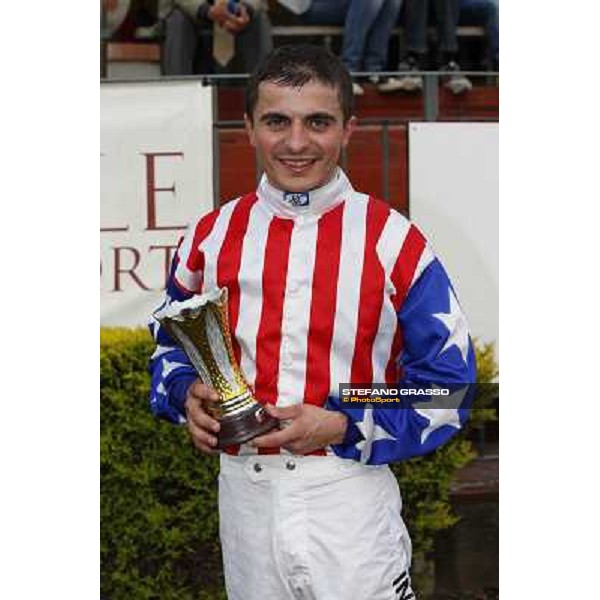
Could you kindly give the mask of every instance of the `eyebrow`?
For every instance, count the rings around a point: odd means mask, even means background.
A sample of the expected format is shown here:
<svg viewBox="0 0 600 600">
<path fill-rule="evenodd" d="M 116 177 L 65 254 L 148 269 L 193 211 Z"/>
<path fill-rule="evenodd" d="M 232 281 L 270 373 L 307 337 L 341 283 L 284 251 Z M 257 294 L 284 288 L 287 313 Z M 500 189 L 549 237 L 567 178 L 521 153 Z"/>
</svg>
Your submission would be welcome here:
<svg viewBox="0 0 600 600">
<path fill-rule="evenodd" d="M 284 119 L 288 119 L 290 118 L 286 115 L 282 113 L 274 112 L 269 112 L 262 114 L 259 120 L 262 121 L 266 121 L 273 118 Z"/>
<path fill-rule="evenodd" d="M 336 121 L 336 117 L 333 115 L 329 113 L 325 112 L 317 112 L 309 114 L 306 118 L 308 119 L 312 119 L 316 118 L 326 120 L 332 121 Z"/>
<path fill-rule="evenodd" d="M 316 118 L 331 121 L 336 121 L 336 117 L 328 112 L 315 112 L 309 114 L 304 117 L 304 120 L 314 119 Z M 272 111 L 262 114 L 259 121 L 263 122 L 273 118 L 281 119 L 285 119 L 289 120 L 291 118 L 289 116 L 282 113 Z"/>
</svg>

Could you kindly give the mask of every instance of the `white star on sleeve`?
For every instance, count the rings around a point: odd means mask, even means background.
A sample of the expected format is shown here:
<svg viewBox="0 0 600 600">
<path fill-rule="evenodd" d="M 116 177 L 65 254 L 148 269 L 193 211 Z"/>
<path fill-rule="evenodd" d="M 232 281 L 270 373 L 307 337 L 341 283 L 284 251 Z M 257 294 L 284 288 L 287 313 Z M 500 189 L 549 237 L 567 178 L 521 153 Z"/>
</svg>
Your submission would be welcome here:
<svg viewBox="0 0 600 600">
<path fill-rule="evenodd" d="M 356 448 L 360 451 L 361 455 L 360 463 L 366 464 L 371 456 L 373 442 L 386 439 L 395 440 L 385 429 L 375 423 L 373 417 L 374 409 L 367 405 L 363 414 L 363 421 L 354 422 L 365 439 L 355 444 Z"/>
<path fill-rule="evenodd" d="M 162 377 L 165 378 L 175 369 L 181 367 L 188 367 L 190 366 L 183 363 L 177 362 L 173 362 L 169 361 L 165 358 L 166 359 L 162 359 L 162 363 L 163 367 L 162 372 Z"/>
<path fill-rule="evenodd" d="M 421 444 L 424 444 L 430 434 L 443 426 L 448 425 L 457 429 L 461 429 L 461 424 L 458 409 L 462 401 L 468 390 L 468 384 L 444 399 L 444 403 L 450 406 L 446 408 L 439 407 L 439 402 L 438 400 L 413 404 L 414 411 L 429 420 L 429 425 L 421 432 Z M 433 388 L 440 387 L 433 385 Z"/>
<path fill-rule="evenodd" d="M 443 347 L 439 353 L 438 356 L 451 347 L 456 345 L 461 353 L 463 360 L 466 364 L 469 345 L 469 331 L 468 324 L 465 317 L 451 288 L 449 288 L 449 313 L 436 313 L 432 315 L 443 323 L 448 330 L 449 334 Z"/>
<path fill-rule="evenodd" d="M 158 358 L 164 354 L 171 351 L 173 347 L 166 346 L 162 346 L 158 345 L 155 350 L 151 357 L 151 361 Z"/>
</svg>

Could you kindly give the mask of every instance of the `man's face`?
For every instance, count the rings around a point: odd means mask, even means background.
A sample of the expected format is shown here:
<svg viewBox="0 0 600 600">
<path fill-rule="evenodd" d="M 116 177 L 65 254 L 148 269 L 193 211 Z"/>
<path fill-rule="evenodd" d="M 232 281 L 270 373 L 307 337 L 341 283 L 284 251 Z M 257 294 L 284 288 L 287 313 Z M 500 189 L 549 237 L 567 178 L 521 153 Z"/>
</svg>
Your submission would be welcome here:
<svg viewBox="0 0 600 600">
<path fill-rule="evenodd" d="M 325 184 L 331 179 L 341 151 L 347 144 L 355 125 L 354 116 L 344 125 L 342 112 L 337 89 L 318 82 L 311 81 L 299 88 L 264 82 L 259 85 L 258 99 L 251 122 L 246 114 L 246 127 L 251 143 L 256 149 L 270 183 L 279 189 L 292 192 L 305 192 Z"/>
</svg>

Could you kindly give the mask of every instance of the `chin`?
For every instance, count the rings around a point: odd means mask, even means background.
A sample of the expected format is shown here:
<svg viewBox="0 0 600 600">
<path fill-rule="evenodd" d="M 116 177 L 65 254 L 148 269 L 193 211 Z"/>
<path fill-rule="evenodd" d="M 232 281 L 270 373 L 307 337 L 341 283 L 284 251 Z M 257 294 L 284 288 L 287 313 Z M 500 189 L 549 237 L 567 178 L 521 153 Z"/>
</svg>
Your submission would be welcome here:
<svg viewBox="0 0 600 600">
<path fill-rule="evenodd" d="M 275 186 L 278 187 L 282 187 L 283 191 L 294 192 L 304 192 L 309 191 L 319 186 L 319 183 L 314 182 L 310 180 L 298 179 L 293 179 L 283 183 L 283 186 Z"/>
<path fill-rule="evenodd" d="M 267 177 L 273 186 L 281 190 L 291 192 L 306 192 L 321 186 L 327 182 L 327 177 L 317 177 L 313 174 L 308 174 L 300 176 L 271 177 L 267 172 Z"/>
</svg>

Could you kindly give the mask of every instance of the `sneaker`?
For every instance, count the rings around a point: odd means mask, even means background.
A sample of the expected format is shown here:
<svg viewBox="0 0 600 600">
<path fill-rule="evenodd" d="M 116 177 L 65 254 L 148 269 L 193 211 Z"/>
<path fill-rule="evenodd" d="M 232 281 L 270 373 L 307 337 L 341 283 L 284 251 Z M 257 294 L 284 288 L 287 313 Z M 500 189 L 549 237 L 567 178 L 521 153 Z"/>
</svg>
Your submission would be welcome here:
<svg viewBox="0 0 600 600">
<path fill-rule="evenodd" d="M 354 81 L 352 85 L 353 93 L 356 96 L 360 96 L 364 95 L 364 88 L 359 84 L 355 82 Z"/>
<path fill-rule="evenodd" d="M 377 83 L 377 90 L 381 93 L 392 93 L 398 91 L 406 91 L 411 92 L 420 89 L 418 81 L 417 82 L 418 77 L 404 76 L 400 78 L 390 77 L 383 78 L 380 82 Z"/>
<path fill-rule="evenodd" d="M 465 76 L 461 74 L 459 65 L 455 61 L 451 61 L 441 67 L 440 71 L 448 72 L 450 75 L 445 75 L 442 79 L 444 87 L 450 90 L 455 95 L 459 95 L 471 90 L 473 86 L 470 80 Z"/>
<path fill-rule="evenodd" d="M 378 91 L 382 93 L 391 93 L 399 91 L 413 93 L 421 91 L 423 86 L 422 76 L 414 74 L 419 70 L 417 61 L 411 56 L 399 64 L 398 71 L 403 71 L 408 73 L 399 77 L 390 77 L 382 79 L 377 86 Z"/>
<path fill-rule="evenodd" d="M 149 26 L 140 26 L 135 29 L 134 34 L 134 38 L 137 40 L 150 40 L 152 41 L 163 37 L 163 27 L 162 22 L 158 22 Z"/>
</svg>

